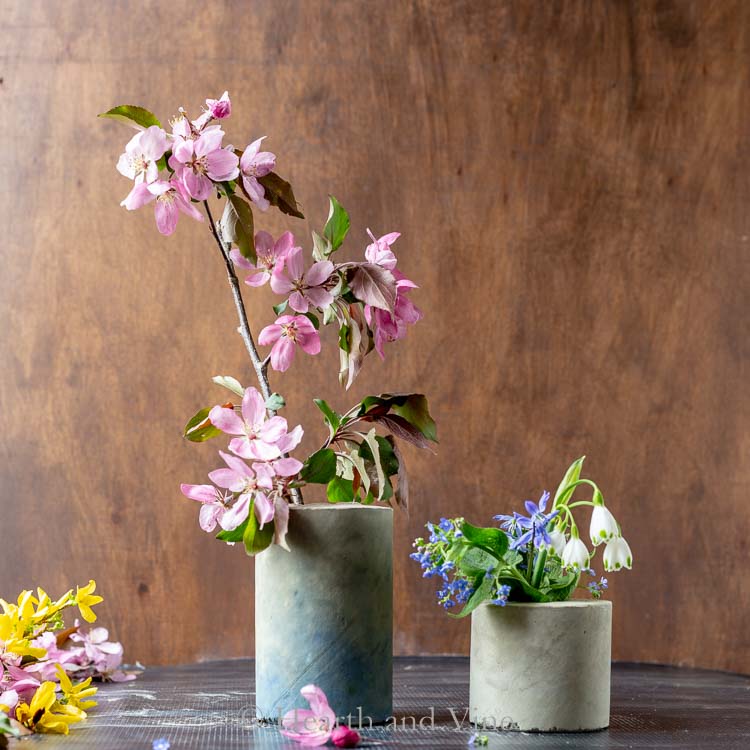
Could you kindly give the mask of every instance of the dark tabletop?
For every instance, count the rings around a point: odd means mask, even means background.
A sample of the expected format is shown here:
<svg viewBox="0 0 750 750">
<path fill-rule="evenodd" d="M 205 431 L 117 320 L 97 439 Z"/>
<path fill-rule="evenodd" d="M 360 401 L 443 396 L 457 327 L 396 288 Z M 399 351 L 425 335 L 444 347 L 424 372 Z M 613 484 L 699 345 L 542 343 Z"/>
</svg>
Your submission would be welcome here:
<svg viewBox="0 0 750 750">
<path fill-rule="evenodd" d="M 164 737 L 170 741 L 172 750 L 255 748 L 299 748 L 279 735 L 277 728 L 255 726 L 252 660 L 234 660 L 146 670 L 136 682 L 104 685 L 98 694 L 99 706 L 91 711 L 89 720 L 73 728 L 69 737 L 46 735 L 9 743 L 16 750 L 38 745 L 41 750 L 75 750 L 86 747 L 101 750 L 151 749 L 153 740 Z M 750 749 L 750 677 L 706 671 L 668 667 L 620 664 L 613 666 L 611 728 L 599 733 L 542 735 L 511 732 L 487 733 L 490 748 L 672 748 L 710 750 L 714 748 Z M 377 727 L 366 731 L 363 747 L 465 748 L 472 731 L 464 717 L 468 700 L 468 659 L 460 657 L 432 657 L 428 658 L 396 658 L 394 666 L 394 702 L 398 730 Z M 423 718 L 424 729 L 412 728 L 411 717 Z M 431 706 L 435 709 L 434 729 L 429 727 Z"/>
</svg>

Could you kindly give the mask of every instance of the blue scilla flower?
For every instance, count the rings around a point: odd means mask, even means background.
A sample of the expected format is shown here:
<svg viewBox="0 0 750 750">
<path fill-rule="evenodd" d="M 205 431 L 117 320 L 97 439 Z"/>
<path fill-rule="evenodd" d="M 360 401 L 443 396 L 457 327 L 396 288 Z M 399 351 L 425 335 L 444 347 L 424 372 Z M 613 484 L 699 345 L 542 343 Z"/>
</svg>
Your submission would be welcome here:
<svg viewBox="0 0 750 750">
<path fill-rule="evenodd" d="M 511 543 L 511 549 L 517 549 L 532 542 L 535 548 L 539 548 L 543 545 L 551 545 L 551 540 L 547 528 L 548 524 L 559 514 L 559 510 L 555 510 L 550 513 L 545 513 L 547 503 L 550 497 L 550 492 L 544 491 L 541 496 L 538 504 L 531 501 L 525 501 L 525 507 L 530 516 L 526 517 L 519 514 L 513 514 L 517 517 L 515 521 L 518 527 L 525 531 Z"/>
<path fill-rule="evenodd" d="M 453 530 L 453 525 L 452 521 L 446 518 L 441 518 L 439 525 L 440 529 L 445 532 L 449 532 Z"/>
</svg>

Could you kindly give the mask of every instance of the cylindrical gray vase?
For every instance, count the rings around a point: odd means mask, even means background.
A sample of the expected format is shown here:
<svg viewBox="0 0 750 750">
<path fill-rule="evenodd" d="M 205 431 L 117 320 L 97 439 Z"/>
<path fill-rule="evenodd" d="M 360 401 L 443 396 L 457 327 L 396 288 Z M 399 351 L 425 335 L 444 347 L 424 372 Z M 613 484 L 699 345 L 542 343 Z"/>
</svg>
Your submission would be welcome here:
<svg viewBox="0 0 750 750">
<path fill-rule="evenodd" d="M 593 731 L 606 728 L 609 724 L 610 697 L 611 627 L 611 601 L 569 601 L 550 603 L 510 603 L 504 607 L 482 604 L 472 614 L 470 677 L 470 717 L 473 723 L 490 728 L 545 732 Z"/>
<path fill-rule="evenodd" d="M 311 683 L 323 688 L 336 715 L 359 720 L 360 710 L 363 722 L 383 723 L 392 715 L 392 545 L 393 510 L 389 507 L 355 504 L 314 504 L 290 507 L 288 551 L 274 545 L 255 558 L 256 711 L 259 718 L 277 721 L 290 709 L 308 707 L 299 690 Z"/>
</svg>

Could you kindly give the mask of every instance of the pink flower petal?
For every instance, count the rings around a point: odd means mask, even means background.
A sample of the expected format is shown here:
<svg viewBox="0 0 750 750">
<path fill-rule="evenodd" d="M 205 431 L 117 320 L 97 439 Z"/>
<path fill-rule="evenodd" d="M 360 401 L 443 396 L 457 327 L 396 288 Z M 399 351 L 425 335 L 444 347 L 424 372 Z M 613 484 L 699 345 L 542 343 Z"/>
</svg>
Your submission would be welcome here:
<svg viewBox="0 0 750 750">
<path fill-rule="evenodd" d="M 250 493 L 244 493 L 231 508 L 224 513 L 223 517 L 218 521 L 223 529 L 229 531 L 233 530 L 243 523 L 248 518 L 251 497 Z"/>
<path fill-rule="evenodd" d="M 266 418 L 265 402 L 258 390 L 252 387 L 245 388 L 242 404 L 242 415 L 245 423 L 252 426 L 262 424 Z"/>
<path fill-rule="evenodd" d="M 271 288 L 275 293 L 285 295 L 292 291 L 295 287 L 287 274 L 283 269 L 283 266 L 277 265 L 272 273 L 270 282 Z"/>
<path fill-rule="evenodd" d="M 258 491 L 255 495 L 255 513 L 261 529 L 263 528 L 265 524 L 273 520 L 275 509 L 273 504 L 266 495 Z"/>
<path fill-rule="evenodd" d="M 215 485 L 224 489 L 228 489 L 234 492 L 242 490 L 245 486 L 245 482 L 242 476 L 238 475 L 235 471 L 227 468 L 221 468 L 209 472 L 208 477 Z"/>
<path fill-rule="evenodd" d="M 305 284 L 312 287 L 319 286 L 329 278 L 333 272 L 334 266 L 331 261 L 320 261 L 313 264 L 304 275 Z"/>
<path fill-rule="evenodd" d="M 213 532 L 219 520 L 225 514 L 225 509 L 219 505 L 206 504 L 201 507 L 199 517 L 199 524 L 202 530 L 206 532 Z"/>
<path fill-rule="evenodd" d="M 324 309 L 330 305 L 331 305 L 334 299 L 333 294 L 321 287 L 313 287 L 305 290 L 304 295 L 313 305 L 321 309 Z"/>
<path fill-rule="evenodd" d="M 282 331 L 281 325 L 277 323 L 265 327 L 260 331 L 258 339 L 259 344 L 265 346 L 274 344 L 281 337 Z"/>
<path fill-rule="evenodd" d="M 241 435 L 245 433 L 245 427 L 242 418 L 231 408 L 227 408 L 218 405 L 213 407 L 209 413 L 209 419 L 214 426 L 223 432 L 234 435 Z"/>
<path fill-rule="evenodd" d="M 295 290 L 289 297 L 289 306 L 295 311 L 301 313 L 306 313 L 309 309 L 309 303 L 303 294 L 299 291 Z"/>
<path fill-rule="evenodd" d="M 273 489 L 273 482 L 274 472 L 272 467 L 269 463 L 263 462 L 265 463 L 253 463 L 253 470 L 255 470 L 257 486 L 269 489 Z"/>
<path fill-rule="evenodd" d="M 274 251 L 277 258 L 285 257 L 293 248 L 295 240 L 293 234 L 289 231 L 285 231 L 277 240 L 274 247 Z"/>
<path fill-rule="evenodd" d="M 298 446 L 302 439 L 304 432 L 302 427 L 298 425 L 290 432 L 280 438 L 276 443 L 282 453 L 287 453 L 293 450 Z"/>
<path fill-rule="evenodd" d="M 289 456 L 288 458 L 281 458 L 274 462 L 273 466 L 274 470 L 278 476 L 287 477 L 293 476 L 300 472 L 304 464 L 298 460 Z"/>
<path fill-rule="evenodd" d="M 246 284 L 252 287 L 258 287 L 263 285 L 271 278 L 271 274 L 267 271 L 260 271 L 249 274 L 244 280 Z"/>
<path fill-rule="evenodd" d="M 264 136 L 252 142 L 244 151 L 240 160 L 241 170 L 246 171 L 250 170 L 253 165 L 253 161 L 259 150 L 262 142 L 266 136 Z"/>
<path fill-rule="evenodd" d="M 207 155 L 206 159 L 207 163 L 207 173 L 213 180 L 220 181 L 233 180 L 239 175 L 238 162 L 238 157 L 232 152 L 226 149 L 219 149 Z"/>
<path fill-rule="evenodd" d="M 259 432 L 259 436 L 265 443 L 276 443 L 287 431 L 288 424 L 285 418 L 278 416 L 274 416 L 265 423 Z M 264 415 L 265 418 L 265 410 Z"/>
<path fill-rule="evenodd" d="M 285 257 L 284 262 L 289 274 L 292 279 L 302 279 L 304 272 L 304 262 L 302 248 L 293 248 Z"/>
<path fill-rule="evenodd" d="M 313 329 L 312 332 L 306 333 L 299 333 L 297 337 L 297 342 L 302 350 L 311 355 L 317 355 L 321 350 L 321 342 L 318 332 Z"/>
<path fill-rule="evenodd" d="M 274 502 L 275 506 L 274 527 L 274 543 L 289 551 L 289 547 L 286 541 L 286 537 L 288 532 L 289 506 L 287 502 L 282 497 L 277 497 Z"/>
<path fill-rule="evenodd" d="M 128 210 L 136 210 L 141 207 L 152 201 L 155 197 L 146 184 L 142 182 L 135 184 L 129 193 L 120 205 L 124 207 Z"/>
<path fill-rule="evenodd" d="M 174 200 L 168 199 L 157 199 L 155 206 L 155 218 L 158 230 L 162 235 L 169 236 L 175 231 L 177 225 L 179 210 Z"/>
<path fill-rule="evenodd" d="M 197 174 L 190 169 L 183 170 L 183 183 L 191 198 L 201 201 L 206 199 L 211 195 L 212 184 L 210 179 L 205 174 Z"/>
<path fill-rule="evenodd" d="M 256 439 L 249 441 L 247 450 L 243 455 L 248 458 L 261 461 L 269 461 L 278 458 L 281 454 L 277 446 L 263 441 L 263 440 Z"/>
<path fill-rule="evenodd" d="M 271 365 L 274 370 L 282 372 L 286 371 L 291 365 L 294 359 L 295 347 L 294 343 L 285 337 L 279 339 L 274 345 L 271 351 Z"/>
<path fill-rule="evenodd" d="M 256 267 L 247 259 L 241 254 L 238 248 L 234 247 L 230 252 L 230 256 L 234 264 L 239 267 L 248 270 L 256 270 Z M 256 236 L 256 248 L 257 246 L 257 234 Z"/>
</svg>

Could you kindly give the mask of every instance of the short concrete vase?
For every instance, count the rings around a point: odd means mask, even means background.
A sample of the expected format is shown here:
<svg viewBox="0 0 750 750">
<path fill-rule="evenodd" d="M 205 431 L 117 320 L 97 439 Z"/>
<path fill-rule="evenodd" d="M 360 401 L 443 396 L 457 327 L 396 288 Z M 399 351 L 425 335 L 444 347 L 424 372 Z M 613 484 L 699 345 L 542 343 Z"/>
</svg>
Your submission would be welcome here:
<svg viewBox="0 0 750 750">
<path fill-rule="evenodd" d="M 611 601 L 569 601 L 550 603 L 510 603 L 504 607 L 482 604 L 472 614 L 470 681 L 470 719 L 480 727 L 532 732 L 569 732 L 601 730 L 609 726 L 611 639 Z"/>
<path fill-rule="evenodd" d="M 392 713 L 392 508 L 354 504 L 311 504 L 290 507 L 288 542 L 291 552 L 274 545 L 257 557 L 255 571 L 256 707 L 258 718 L 276 721 L 292 708 L 309 708 L 299 690 L 308 683 L 322 687 L 338 716 L 369 717 L 373 723 L 384 723 Z"/>
</svg>

